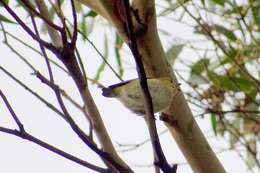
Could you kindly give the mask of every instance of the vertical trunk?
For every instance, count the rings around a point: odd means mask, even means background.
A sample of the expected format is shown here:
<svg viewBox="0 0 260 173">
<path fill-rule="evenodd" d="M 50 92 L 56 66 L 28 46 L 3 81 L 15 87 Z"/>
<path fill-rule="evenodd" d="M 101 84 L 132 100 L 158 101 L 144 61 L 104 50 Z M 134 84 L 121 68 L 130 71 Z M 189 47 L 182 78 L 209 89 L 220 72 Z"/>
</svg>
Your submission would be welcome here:
<svg viewBox="0 0 260 173">
<path fill-rule="evenodd" d="M 175 96 L 171 105 L 170 109 L 166 112 L 168 121 L 165 123 L 184 155 L 190 165 L 195 173 L 225 173 L 224 169 L 209 145 L 207 141 L 197 124 L 185 99 L 183 94 L 181 92 Z M 157 31 L 155 13 L 150 13 L 150 15 L 153 15 L 152 20 L 148 21 L 147 26 L 147 30 L 144 34 L 137 37 L 138 41 L 138 47 L 143 59 L 146 69 L 146 71 L 150 77 L 171 77 L 177 84 L 178 82 L 174 73 L 168 63 L 166 62 L 165 53 L 162 47 Z"/>
</svg>

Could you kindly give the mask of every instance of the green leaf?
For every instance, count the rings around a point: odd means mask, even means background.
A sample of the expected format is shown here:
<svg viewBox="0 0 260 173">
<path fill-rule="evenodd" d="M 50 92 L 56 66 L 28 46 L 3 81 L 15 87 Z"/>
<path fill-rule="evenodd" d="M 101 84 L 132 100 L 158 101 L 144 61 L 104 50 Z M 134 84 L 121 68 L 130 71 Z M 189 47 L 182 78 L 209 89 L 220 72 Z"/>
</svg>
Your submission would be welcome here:
<svg viewBox="0 0 260 173">
<path fill-rule="evenodd" d="M 192 64 L 191 71 L 192 69 L 191 73 L 193 73 L 197 75 L 201 75 L 202 72 L 206 70 L 209 64 L 209 59 L 204 58 L 202 59 L 201 59 L 198 61 L 193 65 Z"/>
<path fill-rule="evenodd" d="M 260 25 L 260 5 L 259 1 L 254 1 L 252 4 L 252 12 L 253 18 L 256 24 L 259 25 Z"/>
<path fill-rule="evenodd" d="M 225 134 L 227 132 L 225 127 L 226 126 L 221 123 L 220 122 L 217 126 L 217 134 L 222 136 L 223 138 Z"/>
<path fill-rule="evenodd" d="M 103 61 L 99 67 L 94 79 L 96 81 L 98 81 L 100 78 L 102 73 L 102 71 L 103 73 L 106 66 L 106 62 L 104 62 L 108 60 L 108 41 L 106 36 L 105 35 L 104 46 L 104 53 L 103 55 L 104 59 Z"/>
<path fill-rule="evenodd" d="M 119 35 L 117 33 L 116 35 L 116 42 L 115 49 L 114 49 L 116 57 L 116 61 L 119 73 L 119 76 L 122 77 L 124 72 L 124 70 L 122 66 L 121 58 L 120 53 L 120 49 L 121 49 L 124 42 L 123 41 Z"/>
<path fill-rule="evenodd" d="M 171 67 L 172 67 L 175 61 L 182 50 L 184 45 L 185 44 L 175 44 L 177 45 L 172 45 L 171 48 L 168 49 L 166 53 L 166 58 Z"/>
<path fill-rule="evenodd" d="M 0 21 L 3 22 L 8 23 L 15 24 L 17 24 L 6 17 L 0 14 Z"/>
<path fill-rule="evenodd" d="M 201 0 L 202 5 L 205 6 L 205 0 Z"/>
<path fill-rule="evenodd" d="M 222 26 L 218 25 L 213 25 L 213 27 L 216 31 L 225 36 L 230 40 L 232 41 L 236 41 L 237 39 L 237 38 L 233 31 L 230 30 Z"/>
<path fill-rule="evenodd" d="M 222 80 L 223 78 L 214 72 L 209 70 L 207 70 L 207 75 L 211 82 L 216 86 L 220 88 L 221 87 L 221 83 L 224 82 Z"/>
<path fill-rule="evenodd" d="M 237 134 L 237 132 L 240 132 L 241 120 L 240 118 L 234 118 L 236 119 L 232 120 L 231 124 L 226 124 L 226 131 L 230 132 L 229 133 L 229 143 L 232 149 L 233 148 L 234 148 L 236 143 L 239 141 L 239 136 L 233 134 Z"/>
<path fill-rule="evenodd" d="M 97 16 L 98 14 L 94 11 L 93 10 L 89 11 L 86 15 L 85 13 L 84 17 L 92 17 L 93 18 Z"/>
<path fill-rule="evenodd" d="M 211 114 L 211 125 L 215 135 L 217 135 L 217 121 L 216 114 Z"/>
<path fill-rule="evenodd" d="M 224 7 L 225 3 L 225 0 L 212 0 L 214 3 L 223 7 Z"/>
<path fill-rule="evenodd" d="M 249 93 L 253 94 L 256 90 L 256 89 L 252 83 L 248 78 L 247 80 L 247 76 L 233 76 L 235 77 L 231 77 L 231 80 L 235 82 L 238 85 L 239 89 L 248 94 L 251 94 Z"/>
<path fill-rule="evenodd" d="M 229 134 L 229 143 L 231 148 L 234 148 L 236 143 L 238 142 L 238 137 L 234 136 L 233 134 Z"/>
<path fill-rule="evenodd" d="M 188 80 L 191 84 L 196 85 L 207 84 L 208 82 L 203 76 L 194 74 L 195 73 L 192 73 L 189 78 Z"/>
<path fill-rule="evenodd" d="M 193 84 L 196 85 L 208 83 L 208 82 L 205 77 L 202 76 L 202 73 L 207 70 L 209 63 L 209 59 L 204 58 L 202 59 L 201 59 L 191 66 L 191 73 L 189 78 L 188 81 Z"/>
<path fill-rule="evenodd" d="M 248 147 L 250 147 L 250 148 L 252 152 L 251 152 L 247 149 L 246 156 L 246 163 L 249 169 L 251 169 L 257 165 L 257 156 L 252 153 L 253 152 L 256 153 L 258 152 L 256 152 L 257 148 L 256 145 L 256 141 L 254 137 L 252 137 L 252 139 L 248 141 Z"/>
<path fill-rule="evenodd" d="M 87 22 L 85 17 L 83 15 L 82 17 L 82 21 L 80 23 L 80 29 L 81 31 L 84 36 L 82 37 L 85 42 L 86 40 L 85 36 L 87 36 L 87 26 L 86 22 Z"/>
<path fill-rule="evenodd" d="M 207 73 L 207 75 L 211 82 L 213 82 L 213 83 L 216 87 L 228 90 L 237 91 L 239 91 L 240 90 L 237 84 L 235 83 L 237 82 L 232 81 L 228 76 L 220 75 L 219 75 L 212 71 L 208 70 Z"/>
<path fill-rule="evenodd" d="M 9 0 L 3 0 L 5 4 L 8 4 L 9 2 Z M 0 1 L 0 7 L 3 6 L 3 5 Z"/>
<path fill-rule="evenodd" d="M 76 12 L 79 13 L 83 11 L 82 5 L 83 4 L 78 1 L 74 1 Z"/>
</svg>

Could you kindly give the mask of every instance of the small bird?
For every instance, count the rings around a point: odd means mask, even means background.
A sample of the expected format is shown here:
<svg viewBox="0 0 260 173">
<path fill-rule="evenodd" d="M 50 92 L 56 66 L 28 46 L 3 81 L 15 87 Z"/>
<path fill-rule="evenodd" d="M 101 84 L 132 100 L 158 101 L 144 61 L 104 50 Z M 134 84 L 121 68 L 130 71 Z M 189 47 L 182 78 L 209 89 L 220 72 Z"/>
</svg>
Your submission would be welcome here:
<svg viewBox="0 0 260 173">
<path fill-rule="evenodd" d="M 135 113 L 139 115 L 144 115 L 145 113 L 145 109 L 142 92 L 140 84 L 138 79 L 133 79 L 116 84 L 103 88 L 102 89 L 102 95 L 105 97 L 112 97 L 116 98 L 124 104 L 124 105 Z M 153 104 L 154 113 L 161 112 L 168 108 L 169 107 L 172 100 L 175 95 L 179 90 L 179 85 L 175 85 L 170 78 L 164 77 L 160 78 L 153 78 L 147 79 L 148 86 L 151 96 Z"/>
</svg>

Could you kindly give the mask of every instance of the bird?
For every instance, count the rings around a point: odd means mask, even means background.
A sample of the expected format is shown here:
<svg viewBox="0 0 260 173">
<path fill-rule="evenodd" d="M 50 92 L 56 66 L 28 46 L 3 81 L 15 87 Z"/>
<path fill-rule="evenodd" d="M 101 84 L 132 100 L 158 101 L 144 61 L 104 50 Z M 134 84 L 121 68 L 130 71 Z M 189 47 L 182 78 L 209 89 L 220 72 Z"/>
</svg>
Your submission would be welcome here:
<svg viewBox="0 0 260 173">
<path fill-rule="evenodd" d="M 105 97 L 115 98 L 117 99 L 125 105 L 130 110 L 138 115 L 144 115 L 145 113 L 145 105 L 143 97 L 142 90 L 140 84 L 139 79 L 134 79 L 125 81 L 106 87 L 102 88 L 102 95 Z M 166 77 L 163 77 L 159 78 L 148 78 L 147 81 L 148 86 L 149 90 L 152 100 L 154 113 L 161 112 L 165 110 L 169 107 L 172 100 L 174 96 L 178 93 L 179 89 L 179 83 L 177 86 L 170 78 Z"/>
</svg>

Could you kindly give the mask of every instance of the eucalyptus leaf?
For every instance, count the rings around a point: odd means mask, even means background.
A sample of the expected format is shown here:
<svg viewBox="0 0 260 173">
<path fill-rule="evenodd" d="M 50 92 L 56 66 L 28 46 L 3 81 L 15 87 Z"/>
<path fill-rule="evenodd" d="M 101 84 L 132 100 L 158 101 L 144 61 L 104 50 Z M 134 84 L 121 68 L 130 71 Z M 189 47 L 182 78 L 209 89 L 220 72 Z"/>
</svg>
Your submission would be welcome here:
<svg viewBox="0 0 260 173">
<path fill-rule="evenodd" d="M 191 69 L 191 73 L 193 73 L 197 75 L 201 75 L 201 73 L 207 69 L 209 64 L 209 59 L 204 58 L 202 59 L 201 59 L 198 61 L 193 65 L 192 65 Z"/>
<path fill-rule="evenodd" d="M 3 0 L 5 4 L 8 4 L 9 2 L 9 0 Z M 0 1 L 0 7 L 3 6 L 3 5 Z"/>
<path fill-rule="evenodd" d="M 226 28 L 226 27 L 219 25 L 216 24 L 212 26 L 216 31 L 225 36 L 227 36 L 225 37 L 232 41 L 236 41 L 237 39 L 237 38 L 233 31 Z"/>
<path fill-rule="evenodd" d="M 248 146 L 249 146 L 251 151 L 247 150 L 246 153 L 246 163 L 249 169 L 251 169 L 257 165 L 257 155 L 253 153 L 256 153 L 257 148 L 256 145 L 256 141 L 252 136 L 252 139 L 248 142 Z"/>
<path fill-rule="evenodd" d="M 213 130 L 215 135 L 217 134 L 217 121 L 216 114 L 211 114 L 210 118 L 211 120 L 211 126 Z"/>
<path fill-rule="evenodd" d="M 189 78 L 188 80 L 189 82 L 190 83 L 194 85 L 196 85 L 207 84 L 208 82 L 203 76 L 192 73 Z"/>
<path fill-rule="evenodd" d="M 184 44 L 175 44 L 177 45 L 173 45 L 167 50 L 166 54 L 166 58 L 171 67 L 173 67 L 175 61 L 182 50 L 184 46 Z"/>
<path fill-rule="evenodd" d="M 4 16 L 0 14 L 0 21 L 3 22 L 11 24 L 16 24 L 16 23 Z"/>
<path fill-rule="evenodd" d="M 118 70 L 120 77 L 122 77 L 124 72 L 124 70 L 122 66 L 120 51 L 120 49 L 121 49 L 124 42 L 118 34 L 116 34 L 116 44 L 114 49 L 116 57 L 116 61 L 118 69 Z"/>
<path fill-rule="evenodd" d="M 94 11 L 92 10 L 90 11 L 83 16 L 86 17 L 92 17 L 93 18 L 97 16 L 98 14 Z"/>
<path fill-rule="evenodd" d="M 106 62 L 104 62 L 107 61 L 108 59 L 108 41 L 106 36 L 105 35 L 104 44 L 104 52 L 103 56 L 105 60 L 101 64 L 98 69 L 96 74 L 94 80 L 97 81 L 99 80 L 101 76 L 104 71 L 106 66 Z"/>
<path fill-rule="evenodd" d="M 214 3 L 219 5 L 223 7 L 224 7 L 225 3 L 226 0 L 212 0 Z"/>
</svg>

